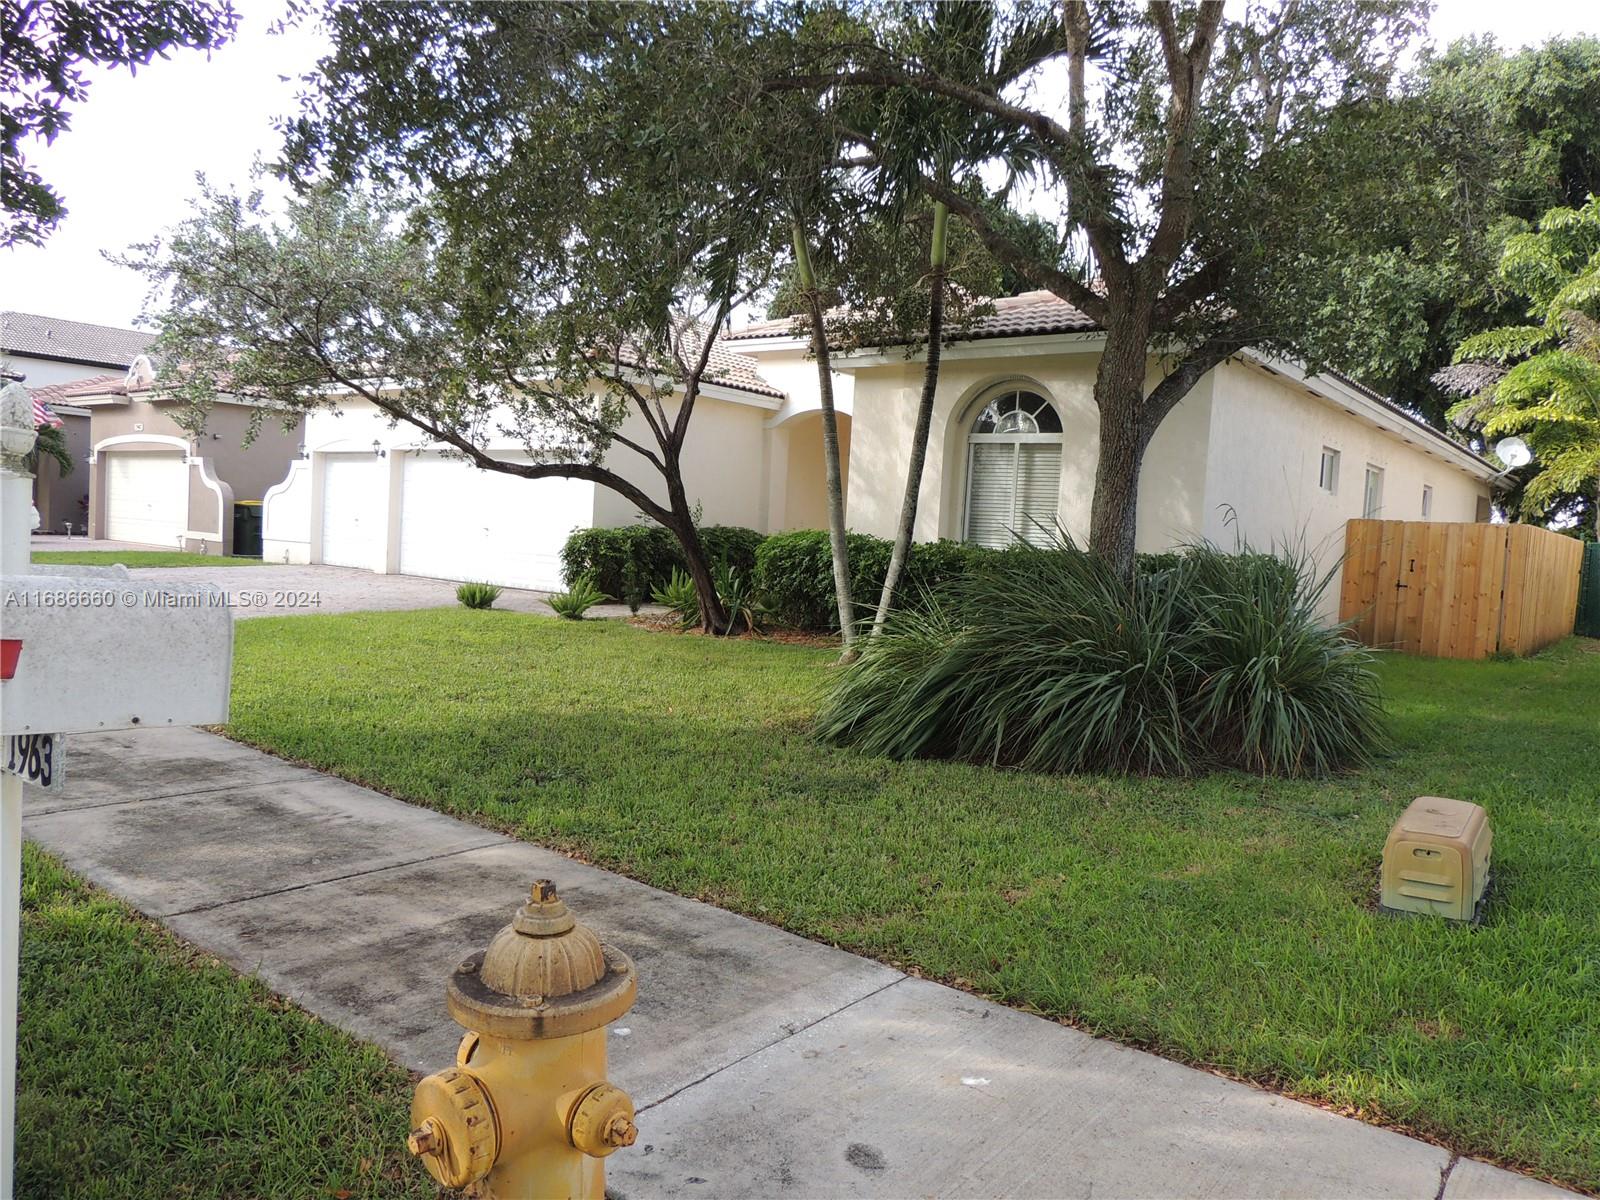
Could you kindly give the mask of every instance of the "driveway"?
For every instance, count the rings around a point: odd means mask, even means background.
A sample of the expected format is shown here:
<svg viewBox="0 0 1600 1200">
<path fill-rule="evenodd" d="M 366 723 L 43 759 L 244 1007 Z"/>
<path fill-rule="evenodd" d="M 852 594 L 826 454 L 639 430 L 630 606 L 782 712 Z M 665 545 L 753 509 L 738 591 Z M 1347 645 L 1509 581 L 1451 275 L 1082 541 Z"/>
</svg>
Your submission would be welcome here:
<svg viewBox="0 0 1600 1200">
<path fill-rule="evenodd" d="M 156 583 L 210 583 L 225 591 L 236 617 L 307 615 L 368 611 L 399 611 L 455 606 L 457 582 L 405 575 L 383 575 L 360 569 L 330 566 L 273 564 L 258 566 L 217 566 L 130 568 L 131 577 Z M 504 588 L 495 608 L 553 616 L 545 592 Z M 112 551 L 152 549 L 89 539 L 34 539 L 34 550 Z M 589 617 L 622 618 L 630 614 L 625 604 L 605 604 L 589 609 Z"/>
</svg>

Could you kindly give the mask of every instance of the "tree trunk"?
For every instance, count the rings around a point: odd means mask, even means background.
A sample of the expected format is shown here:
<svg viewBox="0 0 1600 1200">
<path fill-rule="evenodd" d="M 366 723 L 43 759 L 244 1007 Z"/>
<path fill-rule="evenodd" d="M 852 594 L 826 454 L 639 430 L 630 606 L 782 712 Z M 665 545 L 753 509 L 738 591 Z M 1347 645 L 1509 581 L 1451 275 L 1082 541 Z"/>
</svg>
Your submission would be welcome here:
<svg viewBox="0 0 1600 1200">
<path fill-rule="evenodd" d="M 924 376 L 908 463 L 906 485 L 896 536 L 871 631 L 871 638 L 879 637 L 887 620 L 913 537 L 921 482 L 924 471 L 931 420 L 941 364 L 948 211 L 944 205 L 936 203 L 930 252 L 930 303 Z"/>
<path fill-rule="evenodd" d="M 717 592 L 710 565 L 694 524 L 693 516 L 682 481 L 681 468 L 675 455 L 666 459 L 664 472 L 667 482 L 672 521 L 666 525 L 680 543 L 689 575 L 694 584 L 697 596 L 702 630 L 719 635 L 732 632 L 726 611 Z"/>
<path fill-rule="evenodd" d="M 792 226 L 797 269 L 811 325 L 812 344 L 818 372 L 829 518 L 830 544 L 839 620 L 846 662 L 854 658 L 855 618 L 852 596 L 837 423 L 823 310 L 810 260 L 803 226 L 797 219 Z"/>
<path fill-rule="evenodd" d="M 1149 438 L 1145 425 L 1145 383 L 1148 335 L 1146 323 L 1116 315 L 1108 323 L 1107 342 L 1099 364 L 1094 393 L 1100 420 L 1098 457 L 1091 511 L 1089 549 L 1112 565 L 1119 576 L 1130 582 L 1134 576 L 1138 489 L 1143 455 Z"/>
</svg>

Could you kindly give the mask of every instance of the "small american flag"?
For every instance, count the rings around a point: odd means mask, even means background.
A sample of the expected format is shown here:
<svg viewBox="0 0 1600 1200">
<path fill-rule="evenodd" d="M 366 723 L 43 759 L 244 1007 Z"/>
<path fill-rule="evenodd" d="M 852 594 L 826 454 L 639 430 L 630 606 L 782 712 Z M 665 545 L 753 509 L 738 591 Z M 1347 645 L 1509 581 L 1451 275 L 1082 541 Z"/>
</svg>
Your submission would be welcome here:
<svg viewBox="0 0 1600 1200">
<path fill-rule="evenodd" d="M 43 401 L 34 396 L 33 401 L 33 412 L 36 428 L 44 426 L 62 427 L 63 421 L 53 413 Z"/>
</svg>

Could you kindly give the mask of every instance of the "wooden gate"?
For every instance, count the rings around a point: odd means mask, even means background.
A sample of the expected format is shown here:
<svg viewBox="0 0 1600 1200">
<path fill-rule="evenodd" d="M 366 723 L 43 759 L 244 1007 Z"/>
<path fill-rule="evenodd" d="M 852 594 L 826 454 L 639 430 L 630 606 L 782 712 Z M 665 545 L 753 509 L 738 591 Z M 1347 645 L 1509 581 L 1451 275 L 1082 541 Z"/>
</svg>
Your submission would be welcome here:
<svg viewBox="0 0 1600 1200">
<path fill-rule="evenodd" d="M 1340 603 L 1340 619 L 1352 622 L 1355 634 L 1368 645 L 1428 656 L 1481 659 L 1499 652 L 1530 654 L 1573 632 L 1583 546 L 1576 540 L 1535 526 L 1365 520 L 1348 521 Z"/>
</svg>

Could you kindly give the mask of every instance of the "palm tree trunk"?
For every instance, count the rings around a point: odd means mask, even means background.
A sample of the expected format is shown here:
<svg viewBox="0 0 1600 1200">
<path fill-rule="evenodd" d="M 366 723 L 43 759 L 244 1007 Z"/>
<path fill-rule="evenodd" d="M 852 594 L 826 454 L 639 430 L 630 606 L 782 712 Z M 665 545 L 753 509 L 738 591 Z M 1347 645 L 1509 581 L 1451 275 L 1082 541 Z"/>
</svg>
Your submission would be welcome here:
<svg viewBox="0 0 1600 1200">
<path fill-rule="evenodd" d="M 830 542 L 839 620 L 846 662 L 854 657 L 855 619 L 851 588 L 837 422 L 823 310 L 809 255 L 804 227 L 797 218 L 793 223 L 793 242 L 797 268 L 811 326 L 812 345 L 818 372 L 829 518 Z"/>
<path fill-rule="evenodd" d="M 896 535 L 870 636 L 877 639 L 885 625 L 912 542 L 942 355 L 942 331 L 944 307 L 948 211 L 944 204 L 935 204 L 930 256 L 930 303 L 924 376 L 908 463 L 906 485 Z"/>
</svg>

